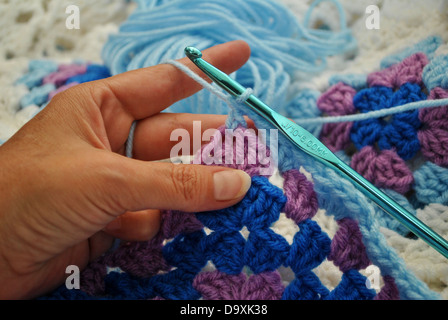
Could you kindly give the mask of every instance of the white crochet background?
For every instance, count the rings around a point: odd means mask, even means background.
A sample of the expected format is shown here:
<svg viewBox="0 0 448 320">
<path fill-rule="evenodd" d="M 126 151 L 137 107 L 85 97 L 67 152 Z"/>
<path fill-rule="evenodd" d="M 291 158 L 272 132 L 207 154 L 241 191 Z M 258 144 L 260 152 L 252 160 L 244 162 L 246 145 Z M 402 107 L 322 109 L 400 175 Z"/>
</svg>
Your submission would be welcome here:
<svg viewBox="0 0 448 320">
<path fill-rule="evenodd" d="M 16 132 L 38 108 L 32 106 L 19 112 L 19 99 L 28 91 L 24 86 L 14 86 L 14 80 L 26 73 L 29 59 L 50 58 L 61 62 L 82 59 L 94 62 L 101 62 L 101 50 L 109 34 L 117 31 L 119 24 L 127 18 L 134 5 L 122 0 L 0 0 L 0 140 L 6 140 Z M 320 76 L 307 83 L 307 87 L 312 87 L 322 91 L 326 88 L 328 77 L 336 73 L 367 73 L 377 69 L 382 58 L 396 51 L 409 46 L 435 33 L 443 38 L 444 43 L 448 43 L 448 0 L 340 0 L 345 9 L 347 20 L 359 44 L 359 52 L 354 60 L 346 61 L 341 57 L 330 59 L 330 69 Z M 444 258 L 421 241 L 409 240 L 390 230 L 384 229 L 382 231 L 388 240 L 389 244 L 396 249 L 406 262 L 409 268 L 433 290 L 440 293 L 443 299 L 448 299 L 448 263 Z M 448 207 L 434 204 L 418 211 L 418 216 L 438 233 L 448 238 L 448 221 L 439 218 L 448 216 Z M 324 3 L 315 10 L 313 21 L 324 21 L 337 29 L 339 19 L 336 8 L 330 3 Z M 323 282 L 331 289 L 340 281 L 341 274 L 333 264 L 325 262 L 315 271 Z M 380 30 L 367 30 L 365 26 L 365 8 L 372 4 L 377 5 L 381 11 Z M 66 9 L 68 5 L 76 5 L 80 8 L 81 26 L 80 30 L 69 30 L 65 27 Z M 297 230 L 293 223 L 283 216 L 273 227 L 288 240 Z M 301 21 L 311 1 L 282 0 L 297 16 Z M 337 229 L 336 223 L 320 210 L 316 219 L 323 229 L 332 237 Z M 437 54 L 448 53 L 448 46 L 444 45 L 438 50 Z M 281 178 L 275 175 L 271 181 L 281 187 Z M 287 282 L 290 270 L 283 270 L 283 277 Z"/>
</svg>

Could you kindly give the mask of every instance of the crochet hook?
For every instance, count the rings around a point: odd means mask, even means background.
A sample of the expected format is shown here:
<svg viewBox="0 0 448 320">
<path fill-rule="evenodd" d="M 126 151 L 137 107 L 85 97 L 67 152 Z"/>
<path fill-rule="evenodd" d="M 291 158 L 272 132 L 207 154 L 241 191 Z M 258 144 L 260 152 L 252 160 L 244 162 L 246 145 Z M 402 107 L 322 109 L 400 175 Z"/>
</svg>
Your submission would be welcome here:
<svg viewBox="0 0 448 320">
<path fill-rule="evenodd" d="M 309 132 L 294 122 L 276 112 L 252 94 L 243 102 L 250 108 L 265 119 L 276 128 L 292 142 L 296 147 L 310 155 L 325 165 L 333 169 L 343 177 L 347 179 L 361 192 L 386 212 L 401 223 L 409 230 L 448 259 L 448 241 L 434 231 L 390 197 L 372 184 L 334 154 L 321 142 Z M 201 70 L 212 80 L 219 86 L 234 97 L 241 97 L 247 89 L 226 74 L 209 63 L 202 59 L 202 55 L 201 51 L 193 47 L 186 47 L 185 52 L 186 56 Z"/>
</svg>

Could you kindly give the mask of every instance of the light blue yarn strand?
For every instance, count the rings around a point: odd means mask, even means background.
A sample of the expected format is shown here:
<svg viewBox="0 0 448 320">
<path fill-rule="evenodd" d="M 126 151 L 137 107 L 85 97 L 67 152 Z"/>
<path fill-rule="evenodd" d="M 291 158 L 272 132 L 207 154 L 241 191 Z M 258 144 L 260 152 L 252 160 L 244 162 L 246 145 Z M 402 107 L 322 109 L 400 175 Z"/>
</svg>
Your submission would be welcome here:
<svg viewBox="0 0 448 320">
<path fill-rule="evenodd" d="M 438 107 L 448 105 L 448 98 L 443 99 L 433 100 L 426 100 L 414 102 L 386 109 L 382 109 L 369 112 L 343 116 L 338 116 L 320 117 L 308 119 L 293 119 L 299 124 L 323 124 L 327 123 L 350 122 L 359 121 L 383 117 L 399 113 L 426 108 Z"/>
<path fill-rule="evenodd" d="M 183 49 L 187 46 L 194 46 L 202 50 L 217 44 L 239 39 L 246 41 L 251 46 L 251 57 L 248 63 L 233 75 L 236 80 L 245 86 L 253 88 L 255 94 L 268 103 L 275 103 L 275 110 L 287 115 L 285 111 L 295 97 L 287 95 L 293 73 L 299 71 L 313 75 L 325 69 L 327 56 L 345 52 L 356 47 L 356 41 L 345 25 L 345 17 L 341 17 L 341 31 L 317 30 L 307 28 L 299 23 L 293 13 L 282 4 L 273 0 L 236 0 L 232 1 L 218 0 L 203 1 L 197 0 L 169 0 L 161 1 L 139 0 L 137 9 L 121 27 L 119 33 L 111 36 L 103 48 L 103 60 L 113 74 L 150 66 L 172 59 L 184 57 Z M 169 107 L 168 112 L 181 112 L 219 114 L 228 114 L 228 106 L 209 92 L 202 92 Z M 209 103 L 205 106 L 198 104 L 199 101 Z M 309 10 L 308 17 L 313 13 Z"/>
</svg>

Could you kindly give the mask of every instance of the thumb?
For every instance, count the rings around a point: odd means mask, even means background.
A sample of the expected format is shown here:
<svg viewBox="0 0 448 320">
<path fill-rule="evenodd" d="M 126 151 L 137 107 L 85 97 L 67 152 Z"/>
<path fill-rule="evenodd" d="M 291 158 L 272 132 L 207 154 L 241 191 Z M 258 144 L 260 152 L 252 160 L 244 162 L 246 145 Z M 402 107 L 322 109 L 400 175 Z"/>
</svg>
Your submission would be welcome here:
<svg viewBox="0 0 448 320">
<path fill-rule="evenodd" d="M 128 177 L 125 182 L 126 192 L 120 196 L 122 206 L 129 211 L 134 211 L 148 209 L 166 209 L 190 212 L 197 212 L 222 209 L 236 204 L 244 197 L 251 185 L 251 177 L 243 171 L 228 168 L 187 164 L 177 164 L 158 162 L 146 162 L 122 157 L 123 161 L 121 168 L 126 171 L 124 176 Z"/>
</svg>

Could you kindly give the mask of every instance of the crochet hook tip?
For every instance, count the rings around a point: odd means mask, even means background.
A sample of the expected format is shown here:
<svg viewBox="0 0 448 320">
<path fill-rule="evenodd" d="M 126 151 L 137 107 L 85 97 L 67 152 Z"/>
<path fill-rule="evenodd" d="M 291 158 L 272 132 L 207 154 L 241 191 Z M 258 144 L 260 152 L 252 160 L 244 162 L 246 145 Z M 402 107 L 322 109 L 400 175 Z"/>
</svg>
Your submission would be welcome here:
<svg viewBox="0 0 448 320">
<path fill-rule="evenodd" d="M 190 46 L 189 46 L 184 49 L 186 50 L 184 50 L 187 57 L 192 60 L 200 58 L 202 58 L 202 52 L 198 49 L 194 47 Z"/>
</svg>

